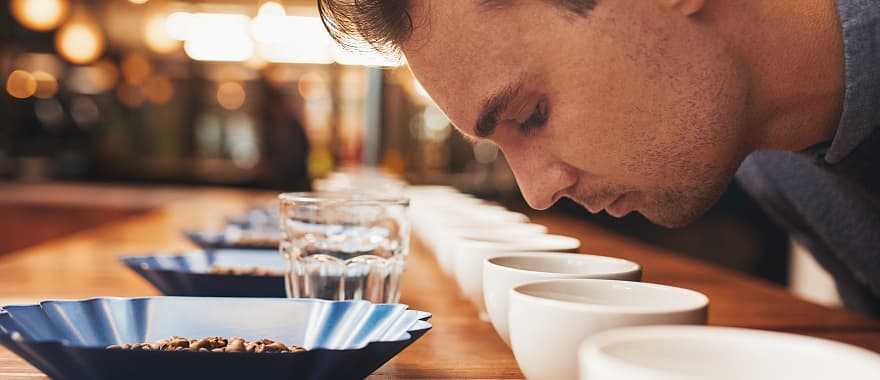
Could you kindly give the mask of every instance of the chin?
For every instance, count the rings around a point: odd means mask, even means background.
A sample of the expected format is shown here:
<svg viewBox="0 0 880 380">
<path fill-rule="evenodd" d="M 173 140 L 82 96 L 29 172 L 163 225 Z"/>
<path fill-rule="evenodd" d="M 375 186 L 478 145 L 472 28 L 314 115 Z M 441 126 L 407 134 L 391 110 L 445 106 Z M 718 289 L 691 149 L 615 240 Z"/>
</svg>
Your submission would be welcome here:
<svg viewBox="0 0 880 380">
<path fill-rule="evenodd" d="M 646 200 L 638 210 L 644 216 L 653 223 L 668 228 L 680 228 L 689 225 L 704 215 L 720 198 L 727 185 L 723 182 L 701 181 L 702 186 L 692 186 L 679 189 L 662 191 L 654 193 Z"/>
<path fill-rule="evenodd" d="M 646 218 L 653 223 L 662 227 L 670 229 L 676 229 L 685 227 L 692 223 L 697 218 L 687 218 L 689 219 L 681 218 L 655 218 L 646 216 Z"/>
<path fill-rule="evenodd" d="M 673 229 L 685 227 L 697 220 L 711 207 L 711 203 L 705 206 L 699 205 L 698 206 L 690 205 L 683 207 L 679 205 L 671 205 L 662 207 L 660 210 L 638 210 L 644 217 L 655 224 L 666 228 Z"/>
</svg>

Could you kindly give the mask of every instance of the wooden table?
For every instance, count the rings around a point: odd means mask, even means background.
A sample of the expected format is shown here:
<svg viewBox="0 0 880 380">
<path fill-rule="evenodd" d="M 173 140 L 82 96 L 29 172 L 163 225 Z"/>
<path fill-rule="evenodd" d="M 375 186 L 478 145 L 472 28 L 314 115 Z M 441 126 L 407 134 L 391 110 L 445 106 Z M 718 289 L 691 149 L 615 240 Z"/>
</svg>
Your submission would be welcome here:
<svg viewBox="0 0 880 380">
<path fill-rule="evenodd" d="M 97 193 L 109 197 L 133 197 L 155 201 L 154 211 L 0 256 L 0 304 L 49 298 L 76 298 L 98 296 L 137 296 L 158 294 L 154 288 L 119 264 L 116 256 L 125 253 L 189 249 L 193 246 L 181 237 L 180 230 L 187 228 L 219 228 L 224 216 L 241 212 L 253 203 L 271 198 L 273 194 L 217 189 L 163 191 L 162 196 L 149 196 L 153 191 L 101 187 Z M 583 242 L 582 252 L 626 258 L 641 263 L 645 270 L 645 281 L 681 286 L 701 291 L 710 297 L 710 324 L 777 330 L 833 339 L 880 351 L 880 323 L 840 310 L 830 309 L 798 299 L 777 286 L 717 267 L 692 261 L 628 239 L 583 221 L 552 214 L 535 213 L 534 221 L 548 226 L 551 232 L 575 236 Z M 497 336 L 489 324 L 478 320 L 475 309 L 458 294 L 453 280 L 443 275 L 431 256 L 420 243 L 415 241 L 406 274 L 402 300 L 413 308 L 432 312 L 434 329 L 374 374 L 375 378 L 522 378 L 510 351 Z M 44 377 L 41 373 L 4 349 L 0 348 L 0 379 L 27 379 Z M 28 187 L 0 186 L 0 198 L 8 191 L 24 192 Z M 56 192 L 46 192 L 57 198 Z M 132 204 L 144 205 L 132 199 Z"/>
</svg>

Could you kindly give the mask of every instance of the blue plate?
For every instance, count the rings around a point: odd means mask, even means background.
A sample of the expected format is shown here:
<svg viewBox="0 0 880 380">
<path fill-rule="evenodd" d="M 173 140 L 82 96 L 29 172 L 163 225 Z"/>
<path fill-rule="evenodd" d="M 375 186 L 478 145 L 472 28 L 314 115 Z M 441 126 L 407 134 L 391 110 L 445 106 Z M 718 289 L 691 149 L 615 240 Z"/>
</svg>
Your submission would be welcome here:
<svg viewBox="0 0 880 380">
<path fill-rule="evenodd" d="M 0 343 L 54 379 L 161 379 L 170 378 L 217 379 L 236 378 L 261 379 L 361 379 L 373 372 L 429 330 L 429 313 L 412 310 L 401 304 L 372 304 L 366 301 L 329 301 L 309 299 L 206 298 L 186 297 L 150 297 L 146 298 L 99 298 L 75 301 L 45 301 L 38 305 L 6 306 L 0 309 Z M 151 341 L 167 338 L 175 335 L 194 339 L 208 336 L 241 337 L 250 340 L 266 338 L 305 347 L 309 351 L 294 353 L 233 353 L 106 350 L 107 345 Z"/>
<path fill-rule="evenodd" d="M 283 276 L 262 276 L 221 274 L 209 273 L 212 266 L 217 265 L 225 267 L 262 267 L 281 273 L 285 271 L 286 266 L 280 253 L 268 254 L 264 251 L 244 250 L 218 250 L 216 251 L 200 251 L 174 256 L 126 256 L 120 258 L 123 263 L 148 281 L 164 294 L 174 296 L 231 297 L 286 297 L 285 285 Z"/>
<path fill-rule="evenodd" d="M 192 242 L 202 249 L 210 250 L 215 249 L 244 249 L 265 250 L 278 251 L 278 242 L 259 242 L 243 240 L 233 237 L 231 233 L 225 232 L 189 231 L 184 231 L 184 235 Z M 261 234 L 280 233 L 277 231 L 238 229 L 238 231 L 242 231 L 246 233 L 253 233 L 255 232 Z"/>
<path fill-rule="evenodd" d="M 277 204 L 270 207 L 261 207 L 253 208 L 239 215 L 233 217 L 227 218 L 227 224 L 242 227 L 240 228 L 251 229 L 279 230 L 279 210 Z"/>
</svg>

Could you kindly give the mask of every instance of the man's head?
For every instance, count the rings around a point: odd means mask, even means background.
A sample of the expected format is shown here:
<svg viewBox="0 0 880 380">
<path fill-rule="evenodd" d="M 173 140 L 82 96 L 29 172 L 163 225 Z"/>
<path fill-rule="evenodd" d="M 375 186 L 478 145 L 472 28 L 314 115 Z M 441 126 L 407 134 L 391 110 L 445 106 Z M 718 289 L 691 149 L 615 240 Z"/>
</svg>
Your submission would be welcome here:
<svg viewBox="0 0 880 380">
<path fill-rule="evenodd" d="M 425 0 L 403 1 L 363 0 L 319 0 L 327 27 L 340 39 L 350 36 L 365 39 L 376 47 L 402 52 L 420 83 L 461 132 L 472 137 L 490 139 L 501 147 L 530 206 L 544 210 L 561 197 L 569 197 L 595 213 L 605 209 L 617 217 L 636 210 L 658 224 L 678 227 L 696 218 L 714 203 L 726 187 L 750 146 L 743 113 L 750 100 L 748 74 L 733 45 L 712 27 L 712 13 L 704 0 Z"/>
</svg>

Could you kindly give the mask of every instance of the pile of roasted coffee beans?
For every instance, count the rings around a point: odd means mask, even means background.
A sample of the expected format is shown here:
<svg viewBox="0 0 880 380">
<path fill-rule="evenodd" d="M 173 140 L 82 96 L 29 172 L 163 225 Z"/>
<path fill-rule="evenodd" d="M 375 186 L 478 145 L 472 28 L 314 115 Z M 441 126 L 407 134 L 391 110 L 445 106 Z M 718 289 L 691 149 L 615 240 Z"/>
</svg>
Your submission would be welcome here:
<svg viewBox="0 0 880 380">
<path fill-rule="evenodd" d="M 207 352 L 243 352 L 266 353 L 289 353 L 305 351 L 302 347 L 292 345 L 288 346 L 282 343 L 267 339 L 258 340 L 249 342 L 242 338 L 238 337 L 230 339 L 219 337 L 209 337 L 201 339 L 189 339 L 182 337 L 175 336 L 168 339 L 164 339 L 153 342 L 130 344 L 111 345 L 106 349 L 117 350 L 141 350 L 164 351 L 184 351 Z"/>
<path fill-rule="evenodd" d="M 230 267 L 215 265 L 210 268 L 209 273 L 214 274 L 246 276 L 275 276 L 279 277 L 284 275 L 279 271 L 275 271 L 271 269 L 259 267 Z"/>
<path fill-rule="evenodd" d="M 236 245 L 252 247 L 256 247 L 277 248 L 280 241 L 280 235 L 272 233 L 269 234 L 265 233 L 244 231 L 237 234 L 229 234 L 228 240 Z"/>
</svg>

